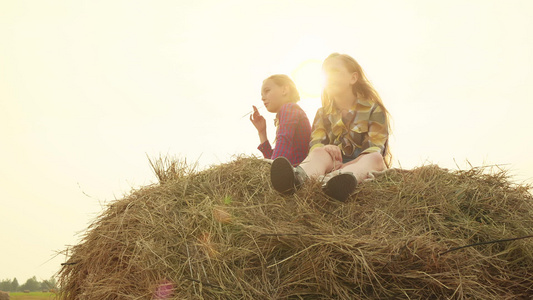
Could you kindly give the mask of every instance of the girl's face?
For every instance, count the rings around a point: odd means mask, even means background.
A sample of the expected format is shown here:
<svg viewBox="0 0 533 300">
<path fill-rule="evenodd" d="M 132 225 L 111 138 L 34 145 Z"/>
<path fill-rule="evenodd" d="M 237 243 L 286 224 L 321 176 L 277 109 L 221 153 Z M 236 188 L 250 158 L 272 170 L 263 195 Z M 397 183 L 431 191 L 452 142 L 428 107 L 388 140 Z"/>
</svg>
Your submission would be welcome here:
<svg viewBox="0 0 533 300">
<path fill-rule="evenodd" d="M 268 79 L 263 82 L 261 92 L 262 100 L 267 110 L 272 113 L 276 113 L 280 110 L 281 106 L 287 102 L 288 90 L 287 86 L 280 86 L 276 84 L 273 80 Z"/>
<path fill-rule="evenodd" d="M 328 94 L 333 97 L 344 95 L 348 93 L 352 93 L 352 86 L 356 83 L 357 79 L 357 73 L 349 71 L 342 60 L 336 57 L 334 57 L 326 60 L 323 65 L 323 70 L 325 74 L 325 89 Z"/>
</svg>

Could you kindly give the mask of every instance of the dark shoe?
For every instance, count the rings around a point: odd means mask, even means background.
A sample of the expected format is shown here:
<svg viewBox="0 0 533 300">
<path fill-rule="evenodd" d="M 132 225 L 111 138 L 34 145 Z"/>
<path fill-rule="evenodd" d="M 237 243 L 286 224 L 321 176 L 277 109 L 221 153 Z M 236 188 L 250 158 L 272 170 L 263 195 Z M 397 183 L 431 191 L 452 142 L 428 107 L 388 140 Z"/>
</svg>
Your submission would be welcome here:
<svg viewBox="0 0 533 300">
<path fill-rule="evenodd" d="M 292 164 L 284 157 L 278 157 L 272 162 L 271 171 L 271 181 L 273 188 L 277 191 L 282 194 L 289 195 L 293 194 L 301 185 L 305 181 L 306 177 L 305 173 L 301 167 L 293 168 Z"/>
<path fill-rule="evenodd" d="M 334 199 L 345 202 L 349 196 L 353 193 L 357 185 L 357 181 L 355 177 L 352 173 L 342 173 L 332 177 L 332 178 L 327 181 L 323 189 L 324 189 L 325 194 Z"/>
</svg>

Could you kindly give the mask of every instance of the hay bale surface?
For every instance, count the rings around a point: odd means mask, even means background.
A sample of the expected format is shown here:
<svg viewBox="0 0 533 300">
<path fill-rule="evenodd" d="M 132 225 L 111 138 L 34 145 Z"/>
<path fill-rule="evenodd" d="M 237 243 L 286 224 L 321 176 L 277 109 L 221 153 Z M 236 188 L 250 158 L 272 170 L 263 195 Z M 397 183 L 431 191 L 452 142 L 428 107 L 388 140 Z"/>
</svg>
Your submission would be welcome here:
<svg viewBox="0 0 533 300">
<path fill-rule="evenodd" d="M 10 300 L 10 296 L 9 293 L 1 291 L 0 292 L 0 300 Z"/>
<path fill-rule="evenodd" d="M 284 197 L 271 190 L 269 178 L 269 164 L 255 158 L 244 157 L 200 172 L 189 171 L 181 161 L 160 161 L 153 164 L 161 184 L 146 187 L 112 203 L 88 229 L 80 244 L 68 249 L 69 258 L 59 273 L 59 299 L 392 299 L 528 299 L 533 293 L 533 239 L 525 237 L 533 235 L 533 198 L 526 186 L 510 184 L 505 172 L 498 171 L 488 174 L 482 169 L 452 172 L 435 166 L 425 166 L 411 170 L 390 170 L 372 181 L 360 184 L 355 194 L 345 203 L 328 199 L 320 190 L 320 182 L 309 181 L 294 196 Z M 518 237 L 522 239 L 493 242 Z"/>
</svg>

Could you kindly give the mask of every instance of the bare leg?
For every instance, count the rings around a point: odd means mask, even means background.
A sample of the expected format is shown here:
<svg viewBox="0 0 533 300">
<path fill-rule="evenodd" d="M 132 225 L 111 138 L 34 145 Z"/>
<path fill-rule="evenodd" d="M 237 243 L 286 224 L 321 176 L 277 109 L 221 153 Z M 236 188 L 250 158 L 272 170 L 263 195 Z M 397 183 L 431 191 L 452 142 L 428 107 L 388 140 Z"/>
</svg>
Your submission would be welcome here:
<svg viewBox="0 0 533 300">
<path fill-rule="evenodd" d="M 330 154 L 322 148 L 317 148 L 312 151 L 300 165 L 300 166 L 306 173 L 310 177 L 317 177 L 321 175 L 324 175 L 334 170 L 335 164 L 340 164 L 333 160 Z"/>
<path fill-rule="evenodd" d="M 341 172 L 352 172 L 356 178 L 358 182 L 360 182 L 369 177 L 367 173 L 374 171 L 382 171 L 386 169 L 386 165 L 381 154 L 376 152 L 365 154 L 360 156 L 353 161 L 346 164 L 341 168 Z"/>
</svg>

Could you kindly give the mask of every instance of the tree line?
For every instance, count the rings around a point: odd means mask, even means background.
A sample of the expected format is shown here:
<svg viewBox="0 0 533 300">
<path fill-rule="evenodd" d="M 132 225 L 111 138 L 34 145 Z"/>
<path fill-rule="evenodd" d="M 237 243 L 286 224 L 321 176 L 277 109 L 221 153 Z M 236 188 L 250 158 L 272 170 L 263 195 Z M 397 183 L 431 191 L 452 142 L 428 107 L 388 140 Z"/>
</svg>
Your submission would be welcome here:
<svg viewBox="0 0 533 300">
<path fill-rule="evenodd" d="M 23 284 L 19 284 L 17 278 L 12 279 L 14 280 L 6 279 L 0 281 L 0 291 L 8 292 L 31 291 L 40 291 L 53 289 L 57 289 L 57 282 L 53 277 L 47 280 L 38 281 L 35 275 L 33 277 L 29 279 Z"/>
</svg>

